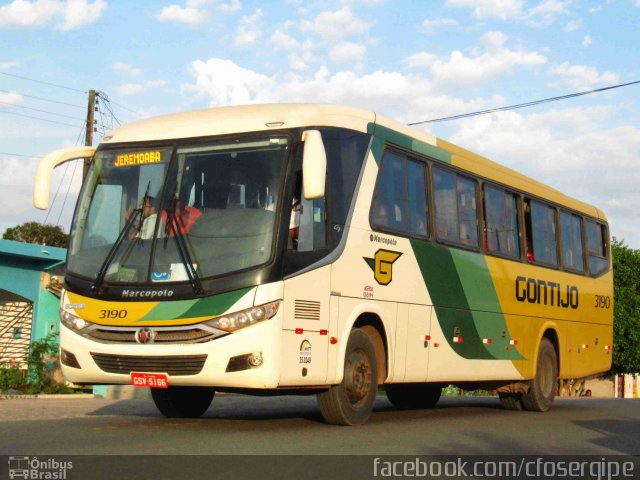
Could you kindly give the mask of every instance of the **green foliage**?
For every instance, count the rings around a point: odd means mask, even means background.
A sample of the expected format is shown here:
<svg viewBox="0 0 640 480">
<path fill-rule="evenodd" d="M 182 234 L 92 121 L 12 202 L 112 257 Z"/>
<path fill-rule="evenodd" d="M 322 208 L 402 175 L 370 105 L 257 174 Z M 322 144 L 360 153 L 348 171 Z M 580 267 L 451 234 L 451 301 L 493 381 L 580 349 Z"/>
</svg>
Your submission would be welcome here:
<svg viewBox="0 0 640 480">
<path fill-rule="evenodd" d="M 627 373 L 635 373 L 640 372 L 640 250 L 635 250 L 614 239 L 612 243 L 613 268 L 614 272 L 614 340 L 612 373 L 622 374 Z"/>
<path fill-rule="evenodd" d="M 3 234 L 2 238 L 6 240 L 11 240 L 42 245 L 46 245 L 67 248 L 69 241 L 69 235 L 64 232 L 59 226 L 41 224 L 37 222 L 28 222 L 21 225 L 7 229 Z"/>
<path fill-rule="evenodd" d="M 20 369 L 18 364 L 11 362 L 2 362 L 0 365 L 0 392 L 5 392 L 10 390 L 21 391 L 25 384 L 25 371 Z"/>
<path fill-rule="evenodd" d="M 488 390 L 463 390 L 456 386 L 452 385 L 448 385 L 447 387 L 443 388 L 442 395 L 445 396 L 455 396 L 492 397 L 496 395 L 494 391 Z"/>
<path fill-rule="evenodd" d="M 73 390 L 62 384 L 53 383 L 52 372 L 56 367 L 58 348 L 56 334 L 50 334 L 45 338 L 32 343 L 27 362 L 27 370 L 20 369 L 20 365 L 13 362 L 3 362 L 0 366 L 0 391 L 5 392 L 10 391 L 27 394 L 48 393 L 73 393 Z"/>
<path fill-rule="evenodd" d="M 28 359 L 28 371 L 27 378 L 28 390 L 32 393 L 42 392 L 52 384 L 50 372 L 55 367 L 53 359 L 57 358 L 58 349 L 57 340 L 55 334 L 49 334 L 47 337 L 32 343 Z"/>
</svg>

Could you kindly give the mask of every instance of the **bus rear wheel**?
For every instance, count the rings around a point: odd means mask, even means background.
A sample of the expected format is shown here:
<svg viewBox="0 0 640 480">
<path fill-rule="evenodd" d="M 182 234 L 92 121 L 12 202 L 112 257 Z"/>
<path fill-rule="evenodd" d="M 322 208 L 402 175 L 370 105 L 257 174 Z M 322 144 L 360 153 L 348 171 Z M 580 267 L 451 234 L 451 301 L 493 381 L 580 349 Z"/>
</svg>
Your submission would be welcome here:
<svg viewBox="0 0 640 480">
<path fill-rule="evenodd" d="M 525 410 L 532 411 L 544 412 L 548 410 L 552 404 L 557 393 L 558 375 L 558 363 L 556 350 L 551 341 L 546 337 L 541 340 L 537 361 L 536 377 L 529 382 L 529 391 L 521 397 L 522 404 Z"/>
<path fill-rule="evenodd" d="M 156 406 L 161 413 L 167 417 L 172 418 L 197 418 L 203 415 L 209 407 L 215 394 L 215 389 L 204 387 L 170 387 L 165 389 L 155 388 L 151 389 L 152 398 Z"/>
<path fill-rule="evenodd" d="M 366 333 L 359 329 L 353 329 L 349 336 L 346 351 L 344 367 L 344 376 L 342 382 L 317 395 L 317 400 L 322 416 L 327 423 L 338 425 L 357 425 L 365 423 L 371 414 L 377 393 L 378 377 L 375 349 L 372 341 Z"/>
<path fill-rule="evenodd" d="M 503 407 L 508 410 L 522 411 L 524 408 L 522 404 L 521 393 L 499 393 L 499 398 Z"/>
<path fill-rule="evenodd" d="M 398 408 L 411 409 L 424 409 L 433 408 L 437 403 L 440 398 L 442 392 L 442 388 L 439 384 L 419 383 L 412 383 L 408 384 L 390 384 L 386 385 L 386 393 L 387 397 L 392 404 Z"/>
</svg>

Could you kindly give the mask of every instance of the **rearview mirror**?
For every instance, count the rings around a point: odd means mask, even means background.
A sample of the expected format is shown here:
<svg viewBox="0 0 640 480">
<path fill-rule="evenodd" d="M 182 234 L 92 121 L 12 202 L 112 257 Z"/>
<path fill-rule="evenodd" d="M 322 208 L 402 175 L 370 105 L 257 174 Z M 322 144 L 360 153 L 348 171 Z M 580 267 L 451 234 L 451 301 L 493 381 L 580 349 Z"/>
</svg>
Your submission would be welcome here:
<svg viewBox="0 0 640 480">
<path fill-rule="evenodd" d="M 48 204 L 51 180 L 52 173 L 55 167 L 61 164 L 73 160 L 90 158 L 95 154 L 96 147 L 76 147 L 74 148 L 56 150 L 44 157 L 39 163 L 36 172 L 34 182 L 33 201 L 36 208 L 44 210 L 48 209 Z"/>
<path fill-rule="evenodd" d="M 303 158 L 303 192 L 305 199 L 312 200 L 324 197 L 325 193 L 326 163 L 326 153 L 320 131 L 316 130 L 308 130 L 303 132 L 302 139 L 304 143 Z"/>
</svg>

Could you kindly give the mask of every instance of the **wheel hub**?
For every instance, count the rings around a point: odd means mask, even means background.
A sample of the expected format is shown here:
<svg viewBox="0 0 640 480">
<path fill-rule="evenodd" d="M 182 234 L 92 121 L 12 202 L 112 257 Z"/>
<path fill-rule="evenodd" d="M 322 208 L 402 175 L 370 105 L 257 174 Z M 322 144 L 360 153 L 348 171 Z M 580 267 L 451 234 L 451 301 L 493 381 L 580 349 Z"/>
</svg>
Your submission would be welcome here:
<svg viewBox="0 0 640 480">
<path fill-rule="evenodd" d="M 371 386 L 372 369 L 368 358 L 362 351 L 354 351 L 347 360 L 347 365 L 345 369 L 346 381 L 346 389 L 348 398 L 351 404 L 355 406 L 365 398 L 369 393 Z"/>
</svg>

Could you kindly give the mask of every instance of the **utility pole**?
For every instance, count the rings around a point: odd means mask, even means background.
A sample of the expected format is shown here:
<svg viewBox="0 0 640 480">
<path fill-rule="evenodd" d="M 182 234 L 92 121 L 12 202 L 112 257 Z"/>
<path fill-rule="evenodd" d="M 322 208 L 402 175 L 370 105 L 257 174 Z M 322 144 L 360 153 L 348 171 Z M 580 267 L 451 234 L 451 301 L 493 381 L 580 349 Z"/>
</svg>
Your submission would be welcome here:
<svg viewBox="0 0 640 480">
<path fill-rule="evenodd" d="M 92 146 L 93 142 L 94 125 L 95 121 L 94 117 L 95 113 L 96 90 L 89 90 L 88 103 L 87 116 L 86 121 L 85 142 L 85 146 Z M 84 160 L 83 171 L 83 178 L 85 178 L 91 161 L 90 157 Z"/>
</svg>

